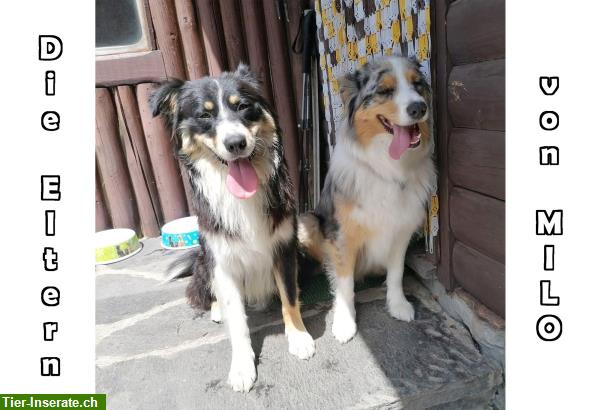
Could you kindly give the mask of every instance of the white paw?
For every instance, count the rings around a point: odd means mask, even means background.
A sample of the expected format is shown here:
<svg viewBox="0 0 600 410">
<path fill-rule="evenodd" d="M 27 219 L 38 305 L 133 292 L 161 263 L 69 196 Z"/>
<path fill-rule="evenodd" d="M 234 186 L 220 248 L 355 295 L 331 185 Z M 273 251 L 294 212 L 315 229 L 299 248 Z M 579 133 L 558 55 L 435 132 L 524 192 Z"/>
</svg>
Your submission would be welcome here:
<svg viewBox="0 0 600 410">
<path fill-rule="evenodd" d="M 289 346 L 289 352 L 295 356 L 301 359 L 306 360 L 313 356 L 315 352 L 315 344 L 313 339 L 309 333 L 305 331 L 294 330 L 288 333 L 287 335 Z"/>
<path fill-rule="evenodd" d="M 211 321 L 218 323 L 222 323 L 222 315 L 220 307 L 218 303 L 214 301 L 211 305 L 210 317 Z"/>
<path fill-rule="evenodd" d="M 334 337 L 341 343 L 345 343 L 352 339 L 356 333 L 357 327 L 355 320 L 349 315 L 344 315 L 334 314 L 332 330 Z"/>
<path fill-rule="evenodd" d="M 234 391 L 247 392 L 252 388 L 256 379 L 256 370 L 253 356 L 245 355 L 243 358 L 239 357 L 232 360 L 231 367 L 229 374 L 228 381 Z"/>
<path fill-rule="evenodd" d="M 390 301 L 388 298 L 387 304 L 389 313 L 393 318 L 404 321 L 409 322 L 413 320 L 415 315 L 415 312 L 412 304 L 405 299 L 397 299 Z"/>
</svg>

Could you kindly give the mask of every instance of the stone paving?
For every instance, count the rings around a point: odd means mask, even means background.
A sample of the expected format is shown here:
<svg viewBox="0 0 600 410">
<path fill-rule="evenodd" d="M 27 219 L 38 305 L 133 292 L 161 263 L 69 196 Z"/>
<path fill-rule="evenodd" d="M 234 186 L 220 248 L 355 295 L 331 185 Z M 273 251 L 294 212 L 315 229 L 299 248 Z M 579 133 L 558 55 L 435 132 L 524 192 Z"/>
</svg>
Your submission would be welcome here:
<svg viewBox="0 0 600 410">
<path fill-rule="evenodd" d="M 331 335 L 330 303 L 321 303 L 303 307 L 303 315 L 307 328 L 316 340 L 316 355 L 308 361 L 300 361 L 288 353 L 280 312 L 277 301 L 265 312 L 249 312 L 249 325 L 258 363 L 258 379 L 253 389 L 247 394 L 233 392 L 226 382 L 231 353 L 225 327 L 210 321 L 207 315 L 199 315 L 188 306 L 183 296 L 188 278 L 165 283 L 165 276 L 181 253 L 161 249 L 157 239 L 144 240 L 144 249 L 137 255 L 120 263 L 97 268 L 96 340 L 97 344 L 96 377 L 97 391 L 108 395 L 108 409 L 361 409 L 365 408 L 400 409 L 472 409 L 491 408 L 490 402 L 501 380 L 501 369 L 481 355 L 464 327 L 444 314 L 425 288 L 412 278 L 405 278 L 405 288 L 416 309 L 416 319 L 409 324 L 391 319 L 385 309 L 385 288 L 370 288 L 357 294 L 357 316 L 359 332 L 349 344 L 341 345 Z"/>
</svg>

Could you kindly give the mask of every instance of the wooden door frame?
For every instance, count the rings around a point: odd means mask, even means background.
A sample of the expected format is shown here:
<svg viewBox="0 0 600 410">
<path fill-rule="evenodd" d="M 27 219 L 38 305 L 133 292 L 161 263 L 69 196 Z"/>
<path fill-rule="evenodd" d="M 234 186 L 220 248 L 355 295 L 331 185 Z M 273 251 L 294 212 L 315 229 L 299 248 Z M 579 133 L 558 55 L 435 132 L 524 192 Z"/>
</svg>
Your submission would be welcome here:
<svg viewBox="0 0 600 410">
<path fill-rule="evenodd" d="M 141 23 L 148 37 L 149 50 L 143 51 L 98 55 L 96 57 L 96 87 L 108 87 L 120 85 L 133 85 L 146 82 L 160 82 L 167 79 L 167 75 L 162 51 L 158 48 L 155 36 L 154 26 L 152 22 L 152 17 L 148 0 L 140 0 L 140 4 L 143 14 Z"/>
<path fill-rule="evenodd" d="M 452 275 L 452 252 L 454 239 L 450 228 L 449 207 L 449 201 L 452 184 L 449 177 L 449 156 L 448 141 L 450 120 L 448 110 L 447 92 L 448 88 L 448 78 L 451 66 L 448 55 L 446 39 L 446 17 L 450 0 L 436 0 L 431 10 L 433 25 L 432 30 L 433 38 L 432 57 L 433 73 L 434 117 L 438 162 L 438 190 L 440 202 L 439 210 L 440 214 L 438 244 L 438 265 L 437 270 L 438 278 L 448 290 L 453 289 L 455 284 Z"/>
</svg>

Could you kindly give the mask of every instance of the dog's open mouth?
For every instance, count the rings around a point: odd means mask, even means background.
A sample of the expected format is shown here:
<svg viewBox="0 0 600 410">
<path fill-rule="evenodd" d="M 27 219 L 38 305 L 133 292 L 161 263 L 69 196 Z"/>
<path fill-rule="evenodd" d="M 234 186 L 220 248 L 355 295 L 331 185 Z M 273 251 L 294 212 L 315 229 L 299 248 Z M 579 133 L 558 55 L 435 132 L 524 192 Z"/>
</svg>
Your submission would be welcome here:
<svg viewBox="0 0 600 410">
<path fill-rule="evenodd" d="M 417 148 L 420 144 L 421 133 L 417 123 L 409 126 L 403 126 L 395 124 L 382 115 L 376 115 L 379 121 L 387 132 L 393 135 L 393 138 L 388 150 L 390 157 L 396 160 L 408 149 Z"/>
<path fill-rule="evenodd" d="M 213 152 L 220 162 L 227 166 L 228 172 L 226 179 L 226 185 L 231 194 L 240 199 L 247 199 L 251 197 L 257 192 L 259 183 L 258 176 L 251 162 L 255 155 L 256 150 L 254 150 L 248 157 L 240 158 L 230 161 L 225 160 L 215 153 Z"/>
</svg>

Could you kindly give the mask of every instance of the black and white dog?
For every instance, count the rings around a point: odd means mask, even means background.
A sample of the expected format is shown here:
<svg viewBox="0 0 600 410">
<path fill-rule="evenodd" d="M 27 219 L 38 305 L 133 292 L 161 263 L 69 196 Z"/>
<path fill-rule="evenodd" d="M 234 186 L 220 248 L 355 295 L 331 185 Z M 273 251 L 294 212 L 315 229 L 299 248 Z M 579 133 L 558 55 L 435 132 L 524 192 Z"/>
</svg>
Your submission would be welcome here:
<svg viewBox="0 0 600 410">
<path fill-rule="evenodd" d="M 255 356 L 251 344 L 244 304 L 266 305 L 277 291 L 281 300 L 284 323 L 291 353 L 302 359 L 309 359 L 315 352 L 314 341 L 304 327 L 299 308 L 297 277 L 297 219 L 291 183 L 283 153 L 281 134 L 272 111 L 260 93 L 258 82 L 245 65 L 240 65 L 235 72 L 185 82 L 174 80 L 164 84 L 154 92 L 150 100 L 154 115 L 162 115 L 172 131 L 172 141 L 175 153 L 187 172 L 193 190 L 200 231 L 200 254 L 193 267 L 193 276 L 186 293 L 192 306 L 211 311 L 212 320 L 219 321 L 222 314 L 229 331 L 232 348 L 232 358 L 229 381 L 235 391 L 249 391 L 256 380 Z"/>
</svg>

